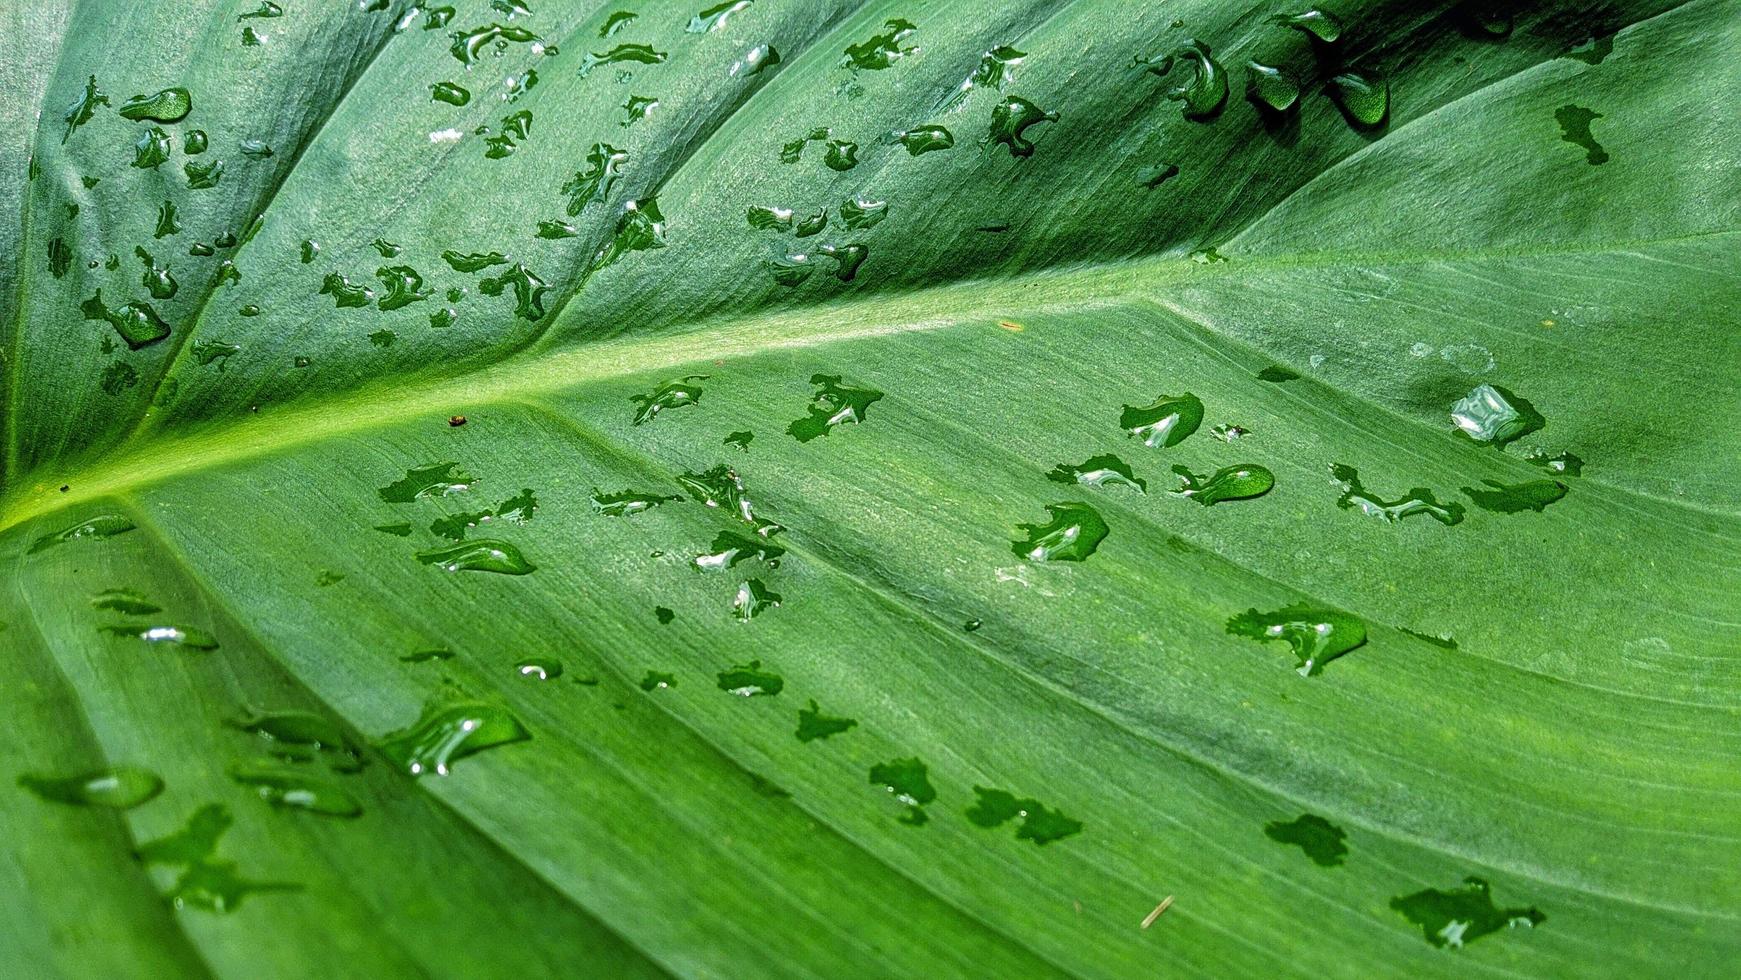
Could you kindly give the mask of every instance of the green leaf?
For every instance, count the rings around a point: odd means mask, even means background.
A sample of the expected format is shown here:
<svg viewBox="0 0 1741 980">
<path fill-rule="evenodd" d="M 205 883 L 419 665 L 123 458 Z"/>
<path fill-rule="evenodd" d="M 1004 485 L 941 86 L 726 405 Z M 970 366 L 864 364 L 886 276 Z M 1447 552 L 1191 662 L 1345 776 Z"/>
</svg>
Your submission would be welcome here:
<svg viewBox="0 0 1741 980">
<path fill-rule="evenodd" d="M 0 798 L 6 970 L 21 976 L 1036 975 L 1134 976 L 1725 976 L 1741 956 L 1739 660 L 1741 198 L 1735 192 L 1741 13 L 1721 0 L 1485 5 L 1342 2 L 1330 10 L 1209 0 L 728 3 L 244 3 L 0 3 L 0 245 L 0 680 L 9 726 Z"/>
</svg>

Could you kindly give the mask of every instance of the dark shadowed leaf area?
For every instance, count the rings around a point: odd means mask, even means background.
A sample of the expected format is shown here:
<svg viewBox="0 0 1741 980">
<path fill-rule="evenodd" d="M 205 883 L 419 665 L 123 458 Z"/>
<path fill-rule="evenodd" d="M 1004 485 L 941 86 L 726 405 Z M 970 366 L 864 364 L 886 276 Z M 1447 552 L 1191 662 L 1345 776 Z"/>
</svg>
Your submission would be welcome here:
<svg viewBox="0 0 1741 980">
<path fill-rule="evenodd" d="M 1725 977 L 1741 962 L 1741 137 L 1741 8 L 1728 0 L 1496 3 L 1047 0 L 332 0 L 0 2 L 0 674 L 8 731 L 0 758 L 0 949 L 15 976 Z"/>
</svg>

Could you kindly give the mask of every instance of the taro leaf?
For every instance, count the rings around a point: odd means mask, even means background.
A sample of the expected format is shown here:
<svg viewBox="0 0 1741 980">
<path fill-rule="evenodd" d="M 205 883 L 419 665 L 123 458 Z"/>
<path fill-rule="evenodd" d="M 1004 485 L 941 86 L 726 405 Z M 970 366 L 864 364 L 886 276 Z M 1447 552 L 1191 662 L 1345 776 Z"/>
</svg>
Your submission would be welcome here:
<svg viewBox="0 0 1741 980">
<path fill-rule="evenodd" d="M 0 943 L 16 976 L 1034 975 L 1155 976 L 1727 975 L 1741 958 L 1740 703 L 1741 486 L 1741 195 L 1735 194 L 1741 12 L 1723 0 L 1521 4 L 1502 37 L 1464 29 L 1463 4 L 1340 2 L 1334 45 L 1269 21 L 1305 6 L 1038 0 L 753 2 L 713 31 L 685 33 L 692 8 L 647 3 L 607 41 L 615 4 L 286 3 L 243 48 L 235 19 L 249 3 L 52 0 L 0 4 L 0 327 L 0 686 L 7 711 Z M 1284 67 L 1302 95 L 1284 115 L 1237 97 L 1193 120 L 1134 61 L 1179 45 L 1186 29 L 1224 64 Z M 191 191 L 179 167 L 131 167 L 142 127 L 102 103 L 67 131 L 90 77 L 111 101 L 185 86 L 193 109 L 172 128 L 207 132 L 223 181 Z M 1338 505 L 1337 463 L 1385 495 L 1559 480 L 1566 494 L 1537 514 L 1469 507 L 1461 522 L 1383 521 Z M 1243 463 L 1274 473 L 1267 495 L 1224 505 L 1048 480 L 1053 467 L 1113 453 L 1154 488 Z M 1358 618 L 1367 641 L 1304 678 L 1284 645 L 1226 631 L 1230 618 L 1301 606 Z M 132 249 L 143 244 L 182 284 L 154 306 L 170 336 L 132 351 L 79 304 L 147 302 Z M 1010 545 L 1052 505 L 1092 509 L 1108 532 L 1082 561 L 1031 561 Z M 126 770 L 160 776 L 163 792 L 127 810 L 44 799 L 15 782 Z M 377 239 L 398 243 L 429 302 L 338 307 L 318 291 L 329 275 L 373 287 Z M 1542 425 L 1495 442 L 1456 435 L 1452 406 L 1483 385 L 1528 403 Z M 1202 401 L 1204 429 L 1165 448 L 1128 437 L 1120 410 L 1188 391 Z M 272 800 L 228 775 L 269 767 L 342 789 L 350 819 Z M 1081 825 L 1047 843 L 969 818 L 979 786 Z M 367 751 L 357 758 L 236 728 L 267 711 L 314 714 Z M 821 407 L 813 376 L 883 394 L 863 416 L 802 443 L 788 431 Z M 1347 853 L 1327 868 L 1265 832 L 1306 812 L 1339 830 Z M 1387 115 L 1357 129 L 1327 92 L 1345 71 L 1386 80 Z M 780 163 L 781 146 L 820 130 L 860 148 L 852 170 Z M 706 399 L 636 427 L 631 396 L 707 374 Z M 852 70 L 840 57 L 898 19 L 914 25 L 887 70 Z M 745 226 L 750 206 L 836 213 L 804 240 Z M 781 551 L 714 575 L 692 565 L 724 531 Z M 718 469 L 755 518 L 679 495 L 678 475 Z M 378 489 L 451 461 L 467 489 L 387 501 Z M 479 131 L 524 110 L 536 120 L 511 157 L 487 159 Z M 990 141 L 999 105 L 1057 116 L 1024 130 L 1031 154 Z M 601 143 L 623 155 L 580 209 L 564 189 Z M 942 122 L 959 145 L 917 159 L 884 135 Z M 783 681 L 778 696 L 734 697 L 715 678 L 747 663 Z M 1020 71 L 954 98 L 987 51 L 1020 50 Z M 873 769 L 896 763 L 925 779 L 924 822 Z M 593 511 L 590 487 L 662 499 L 630 520 Z M 418 560 L 457 545 L 427 529 L 464 514 L 472 560 Z M 592 52 L 632 43 L 665 56 L 580 69 Z M 767 272 L 793 246 L 817 272 L 788 287 Z M 149 615 L 91 605 L 117 588 L 143 596 Z M 627 95 L 657 96 L 659 112 L 621 127 Z M 843 730 L 794 738 L 813 703 Z M 460 107 L 427 98 L 442 80 L 481 94 Z M 763 44 L 782 57 L 755 74 L 731 69 Z M 441 254 L 503 256 L 489 269 L 455 270 Z M 1530 464 L 1566 452 L 1585 461 L 1580 476 Z M 218 371 L 196 353 L 216 340 L 239 348 Z"/>
</svg>

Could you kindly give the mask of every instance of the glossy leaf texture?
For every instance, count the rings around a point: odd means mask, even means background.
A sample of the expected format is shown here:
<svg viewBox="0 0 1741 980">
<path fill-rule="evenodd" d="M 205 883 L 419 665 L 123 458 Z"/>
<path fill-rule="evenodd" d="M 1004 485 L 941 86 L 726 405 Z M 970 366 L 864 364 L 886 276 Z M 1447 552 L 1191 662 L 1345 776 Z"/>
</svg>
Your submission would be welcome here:
<svg viewBox="0 0 1741 980">
<path fill-rule="evenodd" d="M 0 759 L 0 944 L 18 975 L 1726 976 L 1741 955 L 1741 481 L 1741 197 L 1736 194 L 1741 13 L 1722 0 L 1501 4 L 795 0 L 620 4 L 554 0 L 298 3 L 55 1 L 0 6 L 1 153 L 0 682 L 11 725 Z"/>
</svg>

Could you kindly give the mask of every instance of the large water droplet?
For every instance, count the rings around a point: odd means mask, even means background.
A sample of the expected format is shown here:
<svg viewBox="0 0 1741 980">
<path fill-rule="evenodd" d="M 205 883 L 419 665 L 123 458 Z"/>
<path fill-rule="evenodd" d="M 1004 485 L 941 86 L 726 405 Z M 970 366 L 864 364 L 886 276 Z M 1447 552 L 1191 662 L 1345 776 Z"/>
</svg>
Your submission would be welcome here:
<svg viewBox="0 0 1741 980">
<path fill-rule="evenodd" d="M 1267 493 L 1274 487 L 1275 479 L 1271 471 L 1258 464 L 1244 463 L 1222 468 L 1207 477 L 1196 475 L 1187 466 L 1174 465 L 1171 470 L 1181 478 L 1183 485 L 1176 493 L 1206 506 L 1222 502 L 1254 498 Z"/>
<path fill-rule="evenodd" d="M 135 639 L 153 645 L 175 646 L 192 650 L 207 651 L 218 649 L 219 643 L 210 633 L 194 627 L 174 625 L 150 625 L 144 626 L 128 624 L 99 626 L 99 631 L 112 636 Z"/>
<path fill-rule="evenodd" d="M 1019 556 L 1035 562 L 1063 561 L 1082 561 L 1093 554 L 1110 530 L 1098 511 L 1086 504 L 1071 502 L 1044 505 L 1050 519 L 1045 524 L 1017 524 L 1017 530 L 1027 535 L 1027 539 L 1012 541 L 1012 551 Z"/>
<path fill-rule="evenodd" d="M 491 748 L 528 740 L 533 737 L 515 716 L 504 708 L 482 703 L 431 704 L 425 708 L 415 723 L 409 727 L 389 734 L 378 743 L 380 750 L 411 776 L 431 774 L 446 776 L 457 761 Z"/>
<path fill-rule="evenodd" d="M 860 43 L 848 46 L 845 50 L 841 65 L 855 70 L 882 70 L 891 67 L 896 61 L 919 50 L 916 46 L 901 47 L 900 43 L 916 32 L 916 26 L 905 19 L 893 18 L 885 21 L 883 31 Z"/>
<path fill-rule="evenodd" d="M 1126 432 L 1143 440 L 1144 444 L 1152 448 L 1167 448 L 1178 444 L 1195 432 L 1203 421 L 1204 407 L 1200 399 L 1188 392 L 1180 396 L 1162 395 L 1147 406 L 1123 405 L 1119 424 Z"/>
<path fill-rule="evenodd" d="M 446 462 L 410 468 L 404 477 L 377 490 L 381 500 L 390 503 L 407 503 L 421 498 L 445 496 L 468 491 L 475 482 L 475 477 L 464 471 L 457 462 Z"/>
<path fill-rule="evenodd" d="M 831 430 L 842 425 L 864 423 L 869 407 L 884 397 L 884 393 L 875 389 L 844 384 L 840 375 L 814 374 L 809 381 L 817 389 L 806 417 L 795 420 L 786 431 L 801 442 L 807 442 L 819 437 L 828 435 Z"/>
<path fill-rule="evenodd" d="M 1045 111 L 1026 99 L 1012 95 L 1004 98 L 993 108 L 987 140 L 991 143 L 1007 145 L 1012 156 L 1018 158 L 1024 158 L 1032 155 L 1036 146 L 1025 134 L 1028 128 L 1042 122 L 1053 122 L 1059 119 L 1059 113 Z"/>
<path fill-rule="evenodd" d="M 127 119 L 137 121 L 148 120 L 165 123 L 178 122 L 189 114 L 192 104 L 191 95 L 187 89 L 178 87 L 165 89 L 151 95 L 140 95 L 130 98 L 117 109 L 118 114 Z"/>
<path fill-rule="evenodd" d="M 1482 383 L 1451 407 L 1451 419 L 1461 434 L 1476 442 L 1500 447 L 1541 428 L 1546 420 L 1526 401 L 1504 388 Z"/>
<path fill-rule="evenodd" d="M 1191 67 L 1190 77 L 1167 91 L 1167 99 L 1184 102 L 1183 113 L 1187 119 L 1206 120 L 1218 114 L 1226 101 L 1229 88 L 1225 69 L 1211 55 L 1211 48 L 1195 38 L 1188 38 L 1164 57 L 1136 58 L 1136 64 L 1159 77 L 1166 77 L 1178 63 L 1187 63 Z"/>
<path fill-rule="evenodd" d="M 415 556 L 422 564 L 436 566 L 448 572 L 467 571 L 490 572 L 509 575 L 526 575 L 536 570 L 536 566 L 532 565 L 512 543 L 491 539 L 476 539 L 456 545 L 419 551 Z"/>
</svg>

